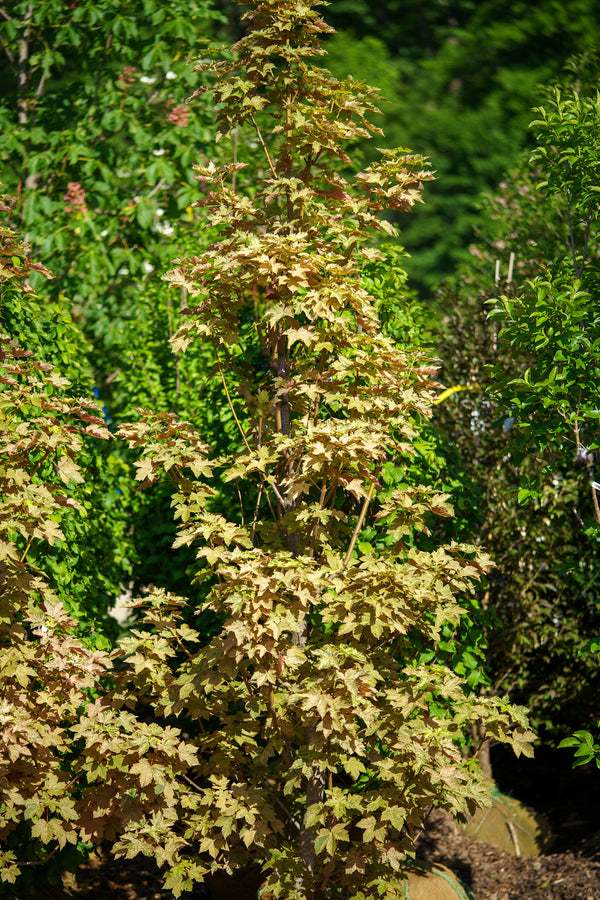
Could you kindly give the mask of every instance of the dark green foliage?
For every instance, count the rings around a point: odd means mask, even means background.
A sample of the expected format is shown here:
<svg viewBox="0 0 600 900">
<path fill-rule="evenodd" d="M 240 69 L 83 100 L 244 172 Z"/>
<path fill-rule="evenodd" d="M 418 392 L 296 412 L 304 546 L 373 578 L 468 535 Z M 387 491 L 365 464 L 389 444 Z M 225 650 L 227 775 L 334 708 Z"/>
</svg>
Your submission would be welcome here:
<svg viewBox="0 0 600 900">
<path fill-rule="evenodd" d="M 426 190 L 426 204 L 409 216 L 400 217 L 402 240 L 412 257 L 407 267 L 414 284 L 427 294 L 452 272 L 472 238 L 474 215 L 481 190 L 493 189 L 506 171 L 515 166 L 524 148 L 532 145 L 527 130 L 532 108 L 540 103 L 538 85 L 559 77 L 564 64 L 571 55 L 593 50 L 600 41 L 600 12 L 594 0 L 578 0 L 576 4 L 550 0 L 534 3 L 460 0 L 456 2 L 404 3 L 396 0 L 375 4 L 359 0 L 349 3 L 333 3 L 330 9 L 332 24 L 341 32 L 331 39 L 331 68 L 338 77 L 350 72 L 382 88 L 389 102 L 383 109 L 382 127 L 391 141 L 403 146 L 418 146 L 431 161 L 438 180 Z"/>
<path fill-rule="evenodd" d="M 580 725 L 593 726 L 597 713 L 598 670 L 595 656 L 584 648 L 599 629 L 600 618 L 596 596 L 600 572 L 597 565 L 598 521 L 595 475 L 599 344 L 595 294 L 598 281 L 597 226 L 598 101 L 594 93 L 585 91 L 589 73 L 577 81 L 578 92 L 550 90 L 532 128 L 538 146 L 521 172 L 510 175 L 490 203 L 492 217 L 487 227 L 488 243 L 474 247 L 475 260 L 458 289 L 441 294 L 445 305 L 457 310 L 446 322 L 445 380 L 462 388 L 440 407 L 446 429 L 456 443 L 467 468 L 485 492 L 485 520 L 480 539 L 493 549 L 499 571 L 492 576 L 485 600 L 497 618 L 488 655 L 493 684 L 529 706 L 544 735 L 551 740 Z"/>
<path fill-rule="evenodd" d="M 40 260 L 51 265 L 58 254 L 61 260 L 46 296 L 68 295 L 96 349 L 91 361 L 98 386 L 125 363 L 120 332 L 138 314 L 136 294 L 149 271 L 160 271 L 171 259 L 168 239 L 177 224 L 190 219 L 188 208 L 194 194 L 190 181 L 193 144 L 197 151 L 211 141 L 210 116 L 199 106 L 191 112 L 185 100 L 190 92 L 190 59 L 210 37 L 215 15 L 204 0 L 163 4 L 142 0 L 124 5 L 116 0 L 71 4 L 58 0 L 42 0 L 33 4 L 18 0 L 0 21 L 1 49 L 0 148 L 5 186 L 18 197 L 17 213 Z"/>
</svg>

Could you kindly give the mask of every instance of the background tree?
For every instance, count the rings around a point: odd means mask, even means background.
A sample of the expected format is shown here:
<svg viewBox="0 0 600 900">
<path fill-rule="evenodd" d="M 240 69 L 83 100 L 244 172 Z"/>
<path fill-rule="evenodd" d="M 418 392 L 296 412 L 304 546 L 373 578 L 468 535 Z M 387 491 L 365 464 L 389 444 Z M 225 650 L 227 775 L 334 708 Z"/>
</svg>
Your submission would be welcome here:
<svg viewBox="0 0 600 900">
<path fill-rule="evenodd" d="M 79 448 L 78 459 L 88 478 L 73 480 L 66 490 L 79 512 L 79 516 L 67 516 L 62 524 L 63 538 L 54 542 L 34 542 L 28 553 L 29 562 L 45 572 L 51 587 L 71 615 L 78 619 L 82 634 L 93 634 L 96 645 L 105 649 L 116 634 L 116 621 L 108 615 L 125 584 L 132 576 L 137 554 L 131 530 L 130 508 L 134 500 L 134 487 L 125 460 L 103 441 L 87 441 Z M 49 270 L 31 260 L 31 247 L 18 240 L 4 222 L 0 227 L 0 320 L 5 337 L 24 347 L 33 358 L 62 372 L 71 382 L 63 388 L 63 394 L 77 406 L 83 396 L 88 401 L 93 397 L 92 347 L 72 318 L 69 301 L 61 295 L 52 302 L 42 292 L 35 294 L 29 283 L 33 276 L 51 278 Z M 2 217 L 9 220 L 14 217 L 14 201 L 2 197 Z M 20 288 L 15 290 L 16 278 L 18 274 Z"/>
<path fill-rule="evenodd" d="M 189 108 L 186 99 L 191 90 L 191 60 L 211 38 L 219 17 L 204 0 L 169 5 L 140 0 L 126 5 L 116 2 L 64 4 L 63 0 L 44 0 L 38 3 L 19 2 L 1 5 L 0 30 L 0 156 L 6 188 L 16 195 L 10 223 L 24 227 L 37 258 L 52 266 L 56 277 L 24 305 L 3 309 L 4 328 L 42 360 L 52 363 L 88 396 L 93 386 L 104 403 L 110 428 L 129 416 L 136 404 L 206 419 L 210 437 L 226 448 L 233 421 L 224 411 L 219 379 L 210 378 L 214 360 L 209 350 L 194 360 L 175 357 L 165 347 L 163 335 L 177 330 L 183 298 L 169 295 L 155 274 L 164 272 L 174 256 L 173 236 L 177 233 L 180 248 L 192 223 L 189 205 L 194 195 L 191 146 L 198 152 L 213 142 L 212 114 L 206 103 Z M 145 585 L 157 584 L 176 589 L 187 583 L 185 554 L 175 560 L 169 549 L 174 536 L 169 508 L 170 492 L 164 487 L 133 495 L 123 450 L 96 448 L 88 463 L 103 482 L 104 512 L 96 505 L 93 515 L 70 522 L 80 533 L 71 535 L 58 556 L 70 551 L 80 556 L 77 584 L 65 585 L 73 565 L 45 560 L 69 595 L 70 611 L 79 593 L 78 615 L 103 619 L 124 585 L 137 594 Z M 30 282 L 41 290 L 41 280 L 33 272 Z M 239 158 L 252 153 L 252 148 L 241 146 Z M 116 555 L 109 562 L 108 542 Z"/>
<path fill-rule="evenodd" d="M 147 815 L 160 816 L 171 806 L 179 772 L 194 760 L 194 751 L 174 729 L 136 719 L 109 690 L 114 661 L 98 645 L 79 605 L 78 581 L 87 581 L 89 560 L 76 555 L 81 530 L 73 520 L 84 517 L 91 498 L 97 500 L 94 479 L 104 486 L 88 459 L 99 456 L 88 446 L 111 438 L 96 402 L 73 394 L 70 383 L 48 362 L 40 361 L 2 330 L 0 342 L 0 634 L 0 878 L 4 885 L 15 884 L 20 896 L 43 875 L 56 882 L 64 868 L 75 868 L 91 845 L 115 838 L 131 821 Z M 37 305 L 27 280 L 32 272 L 48 277 L 50 271 L 28 257 L 28 249 L 9 227 L 0 226 L 0 296 L 3 324 L 9 313 L 25 314 Z M 10 214 L 10 207 L 2 200 L 0 212 Z M 75 608 L 77 619 L 69 615 L 65 606 Z M 101 503 L 92 512 L 103 516 Z M 98 611 L 93 624 L 102 624 Z"/>
<path fill-rule="evenodd" d="M 533 147 L 528 130 L 532 108 L 540 103 L 538 85 L 558 79 L 569 56 L 595 49 L 600 37 L 600 16 L 594 0 L 581 0 L 567 5 L 557 0 L 543 0 L 535 5 L 494 0 L 420 3 L 395 0 L 374 4 L 361 0 L 343 0 L 330 6 L 331 24 L 340 32 L 329 40 L 330 67 L 338 78 L 350 73 L 383 89 L 390 102 L 383 107 L 382 127 L 394 145 L 418 146 L 429 159 L 438 177 L 427 189 L 427 203 L 412 216 L 403 215 L 398 219 L 404 245 L 412 256 L 406 267 L 414 284 L 424 298 L 465 259 L 466 250 L 473 237 L 473 226 L 479 195 L 483 190 L 493 190 L 505 173 L 515 167 L 524 149 Z"/>
<path fill-rule="evenodd" d="M 178 222 L 186 220 L 193 190 L 189 178 L 192 156 L 189 146 L 204 147 L 211 139 L 209 111 L 199 105 L 191 112 L 184 101 L 190 89 L 190 59 L 210 37 L 215 15 L 205 0 L 165 5 L 144 0 L 124 5 L 115 1 L 69 4 L 59 0 L 21 1 L 2 6 L 0 25 L 2 100 L 0 106 L 0 155 L 6 189 L 19 198 L 15 210 L 38 256 L 47 264 L 59 253 L 61 261 L 48 295 L 67 294 L 96 350 L 93 361 L 96 384 L 104 390 L 106 378 L 118 379 L 125 355 L 119 336 L 124 324 L 136 318 L 141 304 L 138 287 L 151 271 L 164 269 L 171 259 L 168 240 Z M 189 144 L 180 138 L 188 134 Z"/>
</svg>

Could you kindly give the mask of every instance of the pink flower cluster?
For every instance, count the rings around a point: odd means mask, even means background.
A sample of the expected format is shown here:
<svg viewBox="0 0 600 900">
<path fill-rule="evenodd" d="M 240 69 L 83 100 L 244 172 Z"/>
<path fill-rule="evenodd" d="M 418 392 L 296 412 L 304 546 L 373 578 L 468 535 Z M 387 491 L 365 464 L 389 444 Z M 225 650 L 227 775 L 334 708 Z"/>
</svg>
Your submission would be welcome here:
<svg viewBox="0 0 600 900">
<path fill-rule="evenodd" d="M 70 182 L 67 191 L 64 196 L 65 210 L 68 214 L 79 213 L 84 214 L 88 211 L 85 202 L 86 196 L 85 191 L 79 182 Z"/>
<path fill-rule="evenodd" d="M 174 125 L 185 128 L 190 123 L 188 118 L 189 114 L 188 108 L 184 105 L 178 105 L 172 109 L 168 116 L 168 121 Z"/>
<path fill-rule="evenodd" d="M 136 72 L 136 67 L 132 66 L 125 66 L 118 80 L 122 83 L 123 88 L 127 89 L 129 87 L 134 83 L 135 79 L 134 73 Z"/>
</svg>

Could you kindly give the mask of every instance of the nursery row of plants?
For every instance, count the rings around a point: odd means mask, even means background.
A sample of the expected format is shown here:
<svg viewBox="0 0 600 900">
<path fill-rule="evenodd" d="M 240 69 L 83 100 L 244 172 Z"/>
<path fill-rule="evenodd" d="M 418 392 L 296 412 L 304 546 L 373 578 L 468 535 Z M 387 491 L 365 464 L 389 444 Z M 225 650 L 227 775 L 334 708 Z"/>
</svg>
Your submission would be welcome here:
<svg viewBox="0 0 600 900">
<path fill-rule="evenodd" d="M 237 19 L 203 3 L 119 2 L 17 4 L 0 22 L 0 42 L 15 83 L 1 109 L 5 193 L 0 204 L 0 515 L 3 524 L 0 545 L 0 876 L 16 892 L 76 866 L 94 846 L 109 844 L 117 857 L 154 856 L 176 897 L 215 870 L 260 866 L 264 893 L 286 898 L 399 897 L 429 810 L 442 807 L 462 821 L 490 800 L 489 745 L 495 740 L 531 756 L 535 739 L 573 747 L 575 764 L 596 760 L 599 619 L 597 598 L 600 476 L 596 483 L 600 341 L 597 171 L 600 153 L 598 66 L 593 52 L 572 59 L 559 83 L 540 88 L 528 151 L 482 203 L 469 259 L 431 295 L 418 294 L 406 273 L 403 224 L 426 201 L 435 174 L 424 155 L 393 146 L 378 124 L 379 94 L 358 76 L 340 79 L 327 70 L 327 47 L 337 70 L 353 33 L 333 34 L 326 8 L 300 0 L 262 0 Z M 122 624 L 111 614 L 126 595 L 131 613 Z M 441 18 L 428 23 L 434 44 L 445 34 Z M 436 266 L 449 256 L 441 241 Z M 215 42 L 235 32 L 236 44 Z"/>
</svg>

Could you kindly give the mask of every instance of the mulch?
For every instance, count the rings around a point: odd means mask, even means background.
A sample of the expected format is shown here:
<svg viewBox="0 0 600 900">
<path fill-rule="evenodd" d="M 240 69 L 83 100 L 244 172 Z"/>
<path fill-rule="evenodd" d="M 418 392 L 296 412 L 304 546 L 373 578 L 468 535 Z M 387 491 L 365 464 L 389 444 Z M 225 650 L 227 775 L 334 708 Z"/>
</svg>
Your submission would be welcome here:
<svg viewBox="0 0 600 900">
<path fill-rule="evenodd" d="M 436 810 L 430 817 L 427 830 L 420 841 L 419 856 L 431 862 L 442 862 L 458 875 L 471 889 L 476 900 L 600 900 L 600 831 L 586 839 L 579 839 L 570 849 L 537 858 L 517 858 L 489 844 L 467 836 L 457 828 L 450 816 Z"/>
</svg>

